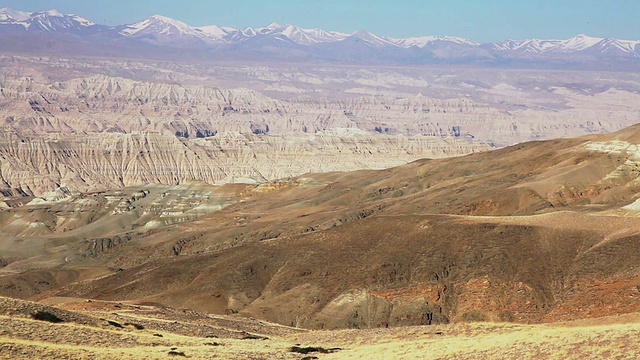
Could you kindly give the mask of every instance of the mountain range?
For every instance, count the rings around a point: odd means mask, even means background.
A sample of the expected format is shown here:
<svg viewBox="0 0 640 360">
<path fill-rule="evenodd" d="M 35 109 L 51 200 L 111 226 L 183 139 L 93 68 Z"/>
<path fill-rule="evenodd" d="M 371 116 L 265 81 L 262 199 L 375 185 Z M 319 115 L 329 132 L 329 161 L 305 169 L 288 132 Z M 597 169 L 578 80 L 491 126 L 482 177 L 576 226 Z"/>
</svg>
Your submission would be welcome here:
<svg viewBox="0 0 640 360">
<path fill-rule="evenodd" d="M 420 36 L 400 39 L 377 35 L 367 31 L 359 31 L 349 34 L 319 29 L 305 29 L 290 24 L 282 25 L 273 23 L 265 27 L 238 29 L 214 25 L 194 27 L 178 20 L 158 15 L 151 16 L 137 23 L 114 26 L 101 25 L 73 14 L 64 14 L 54 10 L 42 12 L 25 12 L 4 7 L 0 11 L 0 51 L 74 55 L 104 55 L 122 57 L 169 59 L 230 60 L 305 61 L 372 64 L 464 64 L 496 66 L 570 68 L 603 68 L 617 70 L 640 69 L 640 41 L 593 37 L 582 34 L 563 40 L 550 39 L 505 40 L 501 42 L 479 43 L 469 39 L 449 36 Z M 176 47 L 186 51 L 175 52 Z"/>
</svg>

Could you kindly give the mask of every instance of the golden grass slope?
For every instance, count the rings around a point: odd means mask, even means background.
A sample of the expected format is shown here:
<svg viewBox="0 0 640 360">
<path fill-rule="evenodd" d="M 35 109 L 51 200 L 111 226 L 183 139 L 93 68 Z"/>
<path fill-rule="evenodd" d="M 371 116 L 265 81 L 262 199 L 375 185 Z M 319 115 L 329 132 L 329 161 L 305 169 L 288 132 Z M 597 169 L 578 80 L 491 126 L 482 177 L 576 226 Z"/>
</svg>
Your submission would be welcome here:
<svg viewBox="0 0 640 360">
<path fill-rule="evenodd" d="M 207 359 L 227 359 L 232 358 L 255 359 L 296 359 L 300 357 L 288 352 L 287 333 L 303 331 L 265 323 L 253 319 L 213 317 L 197 313 L 150 306 L 134 306 L 121 303 L 87 302 L 76 299 L 76 303 L 68 301 L 64 306 L 82 309 L 81 311 L 69 311 L 54 307 L 0 297 L 0 359 L 57 359 L 62 358 L 89 359 L 164 359 L 174 354 L 178 359 L 182 353 L 190 358 Z M 65 321 L 58 323 L 52 323 L 33 319 L 31 315 L 37 311 L 46 311 L 54 314 Z"/>
<path fill-rule="evenodd" d="M 58 359 L 62 358 L 85 359 L 164 359 L 168 357 L 200 359 L 301 359 L 306 356 L 324 359 L 580 359 L 588 358 L 634 359 L 640 356 L 640 314 L 634 314 L 579 322 L 538 325 L 520 325 L 497 323 L 475 323 L 360 330 L 310 331 L 279 326 L 236 316 L 208 316 L 190 311 L 181 311 L 170 308 L 95 301 L 87 302 L 80 299 L 65 299 L 60 306 L 81 310 L 67 311 L 60 308 L 4 298 L 0 298 L 0 359 Z M 30 314 L 38 310 L 53 312 L 66 320 L 61 323 L 52 323 L 32 319 Z M 319 348 L 306 354 L 292 351 L 292 346 Z M 131 325 L 117 327 L 112 324 L 128 324 L 144 325 L 144 329 L 137 329 Z M 247 335 L 257 335 L 258 339 L 249 339 Z M 334 349 L 330 353 L 320 351 Z"/>
<path fill-rule="evenodd" d="M 474 323 L 470 324 L 441 325 L 433 327 L 408 327 L 393 329 L 342 331 L 320 335 L 312 333 L 299 336 L 307 339 L 313 335 L 322 338 L 327 335 L 332 339 L 339 337 L 348 341 L 344 351 L 322 357 L 324 359 L 514 359 L 635 359 L 640 355 L 640 342 L 636 339 L 640 332 L 640 327 L 638 323 L 592 326 L 570 327 L 563 324 L 533 325 L 518 325 L 495 323 Z"/>
</svg>

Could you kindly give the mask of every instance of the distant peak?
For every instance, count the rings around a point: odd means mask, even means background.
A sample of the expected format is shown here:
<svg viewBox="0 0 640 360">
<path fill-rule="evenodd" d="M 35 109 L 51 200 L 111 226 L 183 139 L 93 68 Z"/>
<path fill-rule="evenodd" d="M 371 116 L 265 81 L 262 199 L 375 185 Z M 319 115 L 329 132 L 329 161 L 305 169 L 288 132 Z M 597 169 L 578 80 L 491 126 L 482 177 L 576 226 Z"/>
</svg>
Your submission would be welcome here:
<svg viewBox="0 0 640 360">
<path fill-rule="evenodd" d="M 171 22 L 175 21 L 175 20 L 168 17 L 161 15 L 156 15 L 149 16 L 149 20 L 150 19 L 158 20 L 166 22 Z"/>
<path fill-rule="evenodd" d="M 64 17 L 64 14 L 63 14 L 55 9 L 51 9 L 43 13 L 44 15 L 56 17 Z"/>
<path fill-rule="evenodd" d="M 276 29 L 282 27 L 281 25 L 276 22 L 272 22 L 272 23 L 266 26 L 265 28 L 272 29 Z"/>
<path fill-rule="evenodd" d="M 255 35 L 256 35 L 256 30 L 250 27 L 247 27 L 241 31 L 244 33 L 252 36 Z"/>
<path fill-rule="evenodd" d="M 182 29 L 187 29 L 191 28 L 189 25 L 179 20 L 168 17 L 161 15 L 153 15 L 146 19 L 148 21 L 154 21 L 159 22 L 173 26 Z"/>
<path fill-rule="evenodd" d="M 583 33 L 580 33 L 573 38 L 578 39 L 600 39 L 600 38 L 587 35 Z"/>
<path fill-rule="evenodd" d="M 366 40 L 374 39 L 378 38 L 378 36 L 366 30 L 359 30 L 354 32 L 349 36 Z"/>
<path fill-rule="evenodd" d="M 359 38 L 366 40 L 382 40 L 383 38 L 377 35 L 366 30 L 360 30 L 355 32 L 351 35 L 351 36 Z"/>
<path fill-rule="evenodd" d="M 3 18 L 8 19 L 12 19 L 18 21 L 23 21 L 29 19 L 32 13 L 16 10 L 8 7 L 4 7 L 0 9 L 0 14 L 3 15 Z"/>
</svg>

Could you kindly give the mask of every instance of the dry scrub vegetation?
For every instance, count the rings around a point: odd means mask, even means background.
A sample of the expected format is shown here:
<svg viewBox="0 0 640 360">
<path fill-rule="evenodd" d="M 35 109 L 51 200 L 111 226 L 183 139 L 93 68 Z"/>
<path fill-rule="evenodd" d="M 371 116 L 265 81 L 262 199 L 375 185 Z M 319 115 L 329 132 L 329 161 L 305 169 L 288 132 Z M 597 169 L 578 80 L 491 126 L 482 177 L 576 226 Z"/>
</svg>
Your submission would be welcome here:
<svg viewBox="0 0 640 360">
<path fill-rule="evenodd" d="M 106 302 L 69 302 L 59 305 L 74 311 L 17 300 L 0 298 L 0 359 L 154 359 L 167 357 L 201 359 L 482 359 L 533 359 L 548 358 L 581 359 L 585 358 L 634 359 L 640 356 L 640 314 L 544 325 L 528 325 L 485 323 L 475 323 L 362 330 L 308 331 L 271 324 L 253 319 L 224 316 L 209 316 L 190 311 L 159 307 Z M 59 323 L 33 319 L 33 313 L 50 313 L 63 321 Z"/>
<path fill-rule="evenodd" d="M 300 357 L 288 351 L 291 345 L 281 336 L 271 339 L 272 334 L 294 332 L 298 330 L 263 323 L 252 319 L 239 319 L 231 321 L 221 318 L 211 318 L 202 314 L 148 306 L 133 306 L 117 303 L 86 303 L 82 311 L 70 311 L 34 303 L 4 298 L 0 298 L 0 358 L 15 359 L 162 359 L 172 356 L 177 358 L 216 359 L 242 358 L 247 359 L 296 359 Z M 33 313 L 51 313 L 63 321 L 58 323 L 34 319 Z M 66 307 L 79 308 L 79 304 L 67 303 Z M 248 330 L 263 330 L 259 336 Z"/>
<path fill-rule="evenodd" d="M 327 332 L 321 335 L 313 333 L 301 336 L 302 339 L 329 338 L 342 344 L 346 348 L 339 353 L 323 356 L 322 359 L 559 359 L 637 359 L 640 354 L 640 343 L 638 339 L 640 324 L 636 323 L 582 326 L 569 326 L 565 324 L 537 325 L 523 325 L 483 323 L 437 326 L 406 327 L 394 329 Z"/>
</svg>

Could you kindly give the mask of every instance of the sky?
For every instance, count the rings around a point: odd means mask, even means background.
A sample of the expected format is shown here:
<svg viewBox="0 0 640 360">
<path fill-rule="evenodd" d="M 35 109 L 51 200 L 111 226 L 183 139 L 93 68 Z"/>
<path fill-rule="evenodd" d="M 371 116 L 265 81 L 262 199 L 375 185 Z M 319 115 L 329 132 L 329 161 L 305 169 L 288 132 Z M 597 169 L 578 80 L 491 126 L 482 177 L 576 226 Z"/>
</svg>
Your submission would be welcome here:
<svg viewBox="0 0 640 360">
<path fill-rule="evenodd" d="M 612 37 L 631 40 L 640 40 L 640 0 L 400 0 L 236 0 L 110 0 L 106 1 L 86 0 L 0 0 L 0 6 L 27 11 L 42 11 L 54 8 L 64 13 L 74 13 L 99 24 L 112 25 L 133 23 L 155 14 L 162 15 L 180 20 L 192 26 L 216 25 L 240 28 L 265 26 L 273 22 L 296 25 L 305 28 L 319 28 L 350 33 L 361 30 L 367 30 L 380 35 L 394 37 L 404 37 L 424 35 L 440 35 L 459 36 L 481 42 L 498 41 L 507 39 L 550 38 L 563 39 L 582 34 L 599 37 Z"/>
</svg>

